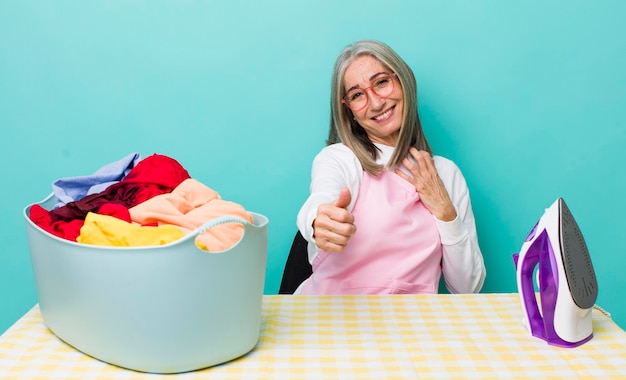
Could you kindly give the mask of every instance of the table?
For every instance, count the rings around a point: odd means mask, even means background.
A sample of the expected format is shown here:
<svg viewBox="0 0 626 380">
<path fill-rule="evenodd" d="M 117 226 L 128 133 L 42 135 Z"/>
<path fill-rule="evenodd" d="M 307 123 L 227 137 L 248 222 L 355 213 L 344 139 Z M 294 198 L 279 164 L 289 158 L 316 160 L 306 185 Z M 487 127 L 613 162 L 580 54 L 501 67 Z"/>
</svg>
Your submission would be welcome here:
<svg viewBox="0 0 626 380">
<path fill-rule="evenodd" d="M 518 294 L 508 294 L 356 296 L 304 296 L 264 295 L 260 337 L 257 346 L 249 353 L 233 361 L 199 371 L 175 375 L 147 374 L 119 368 L 94 359 L 65 344 L 45 327 L 37 304 L 0 337 L 0 379 L 156 379 L 160 378 L 207 379 L 259 378 L 266 379 L 372 379 L 488 378 L 579 379 L 626 379 L 626 332 L 616 325 L 604 311 L 593 308 L 594 339 L 576 348 L 561 348 L 548 345 L 542 340 L 532 337 L 523 324 L 523 314 Z"/>
</svg>

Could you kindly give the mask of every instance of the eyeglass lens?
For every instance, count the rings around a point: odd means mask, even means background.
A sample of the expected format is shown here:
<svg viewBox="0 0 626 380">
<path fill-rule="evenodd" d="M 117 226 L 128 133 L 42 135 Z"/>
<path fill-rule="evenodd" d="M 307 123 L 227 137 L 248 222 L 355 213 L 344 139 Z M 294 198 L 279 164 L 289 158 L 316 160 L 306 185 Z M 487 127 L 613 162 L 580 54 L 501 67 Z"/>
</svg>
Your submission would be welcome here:
<svg viewBox="0 0 626 380">
<path fill-rule="evenodd" d="M 385 97 L 390 95 L 393 90 L 393 79 L 391 75 L 385 75 L 377 78 L 371 83 L 371 86 L 363 89 L 354 89 L 347 93 L 344 99 L 349 108 L 356 110 L 364 108 L 368 101 L 368 96 L 366 92 L 369 89 L 375 94 L 380 97 Z"/>
</svg>

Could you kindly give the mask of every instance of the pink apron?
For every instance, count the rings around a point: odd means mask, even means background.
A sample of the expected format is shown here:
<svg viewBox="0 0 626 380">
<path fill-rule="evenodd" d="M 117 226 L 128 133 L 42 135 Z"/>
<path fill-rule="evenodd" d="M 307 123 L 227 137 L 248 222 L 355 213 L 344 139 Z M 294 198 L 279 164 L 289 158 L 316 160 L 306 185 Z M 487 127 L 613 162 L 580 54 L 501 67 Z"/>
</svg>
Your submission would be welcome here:
<svg viewBox="0 0 626 380">
<path fill-rule="evenodd" d="M 313 262 L 313 274 L 300 286 L 300 294 L 392 294 L 415 293 L 437 293 L 441 272 L 442 249 L 438 230 L 434 218 L 421 202 L 414 186 L 391 171 L 385 170 L 377 177 L 364 173 L 358 196 L 354 206 L 353 213 L 357 230 L 342 253 L 325 252 L 320 250 Z"/>
</svg>

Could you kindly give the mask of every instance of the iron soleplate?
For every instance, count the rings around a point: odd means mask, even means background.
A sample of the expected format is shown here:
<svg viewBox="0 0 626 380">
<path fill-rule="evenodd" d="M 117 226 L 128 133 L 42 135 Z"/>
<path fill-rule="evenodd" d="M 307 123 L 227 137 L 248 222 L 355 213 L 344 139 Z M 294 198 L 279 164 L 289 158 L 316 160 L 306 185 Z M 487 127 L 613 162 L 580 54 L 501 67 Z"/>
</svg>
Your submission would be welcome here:
<svg viewBox="0 0 626 380">
<path fill-rule="evenodd" d="M 559 197 L 559 215 L 560 223 L 559 227 L 561 256 L 568 285 L 573 301 L 582 309 L 588 309 L 594 306 L 598 295 L 598 286 L 596 277 L 587 246 L 577 223 L 563 199 Z"/>
</svg>

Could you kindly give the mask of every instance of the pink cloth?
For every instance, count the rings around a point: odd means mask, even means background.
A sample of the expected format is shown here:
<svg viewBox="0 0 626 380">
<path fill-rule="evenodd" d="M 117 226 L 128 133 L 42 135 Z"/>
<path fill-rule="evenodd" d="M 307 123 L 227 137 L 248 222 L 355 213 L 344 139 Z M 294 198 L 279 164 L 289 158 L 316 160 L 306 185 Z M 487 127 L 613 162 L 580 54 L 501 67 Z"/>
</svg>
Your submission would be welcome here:
<svg viewBox="0 0 626 380">
<path fill-rule="evenodd" d="M 170 193 L 155 196 L 129 209 L 132 221 L 143 225 L 155 223 L 159 225 L 169 224 L 179 227 L 183 232 L 188 233 L 208 222 L 216 218 L 228 215 L 240 217 L 252 223 L 252 217 L 241 205 L 231 202 L 222 200 L 218 193 L 194 179 L 185 180 Z M 198 235 L 195 242 L 199 246 L 213 252 L 221 251 L 231 248 L 240 240 L 244 230 L 243 224 L 231 222 L 215 226 Z"/>
<path fill-rule="evenodd" d="M 438 230 L 434 218 L 421 202 L 415 188 L 408 182 L 392 172 L 386 170 L 376 177 L 364 172 L 363 178 L 353 212 L 357 230 L 342 253 L 319 252 L 313 263 L 313 274 L 300 286 L 300 294 L 392 294 L 415 293 L 437 293 L 441 272 L 442 248 Z"/>
</svg>

